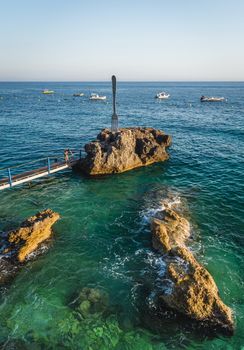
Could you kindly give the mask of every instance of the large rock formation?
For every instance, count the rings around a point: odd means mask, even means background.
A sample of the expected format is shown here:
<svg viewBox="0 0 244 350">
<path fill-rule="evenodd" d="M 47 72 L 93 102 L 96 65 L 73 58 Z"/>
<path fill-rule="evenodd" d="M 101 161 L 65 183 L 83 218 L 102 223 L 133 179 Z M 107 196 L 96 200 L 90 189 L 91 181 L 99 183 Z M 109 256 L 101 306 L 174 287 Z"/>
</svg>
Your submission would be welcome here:
<svg viewBox="0 0 244 350">
<path fill-rule="evenodd" d="M 23 222 L 18 229 L 3 234 L 1 238 L 0 263 L 0 283 L 4 283 L 17 272 L 22 263 L 24 263 L 30 256 L 30 254 L 36 252 L 40 245 L 51 236 L 53 224 L 60 218 L 59 214 L 54 212 L 50 209 L 47 209 L 31 217 Z"/>
<path fill-rule="evenodd" d="M 228 334 L 233 334 L 234 325 L 232 313 L 231 309 L 224 304 L 220 298 L 217 286 L 209 272 L 196 260 L 191 251 L 187 248 L 186 243 L 190 233 L 189 222 L 173 209 L 166 208 L 160 214 L 161 218 L 153 218 L 151 226 L 153 247 L 164 254 L 166 265 L 166 270 L 165 281 L 169 282 L 166 289 L 159 297 L 162 304 L 174 309 L 181 313 L 186 315 L 195 320 L 200 322 L 203 326 L 223 331 Z"/>
<path fill-rule="evenodd" d="M 75 167 L 89 175 L 100 175 L 124 172 L 131 169 L 151 164 L 155 162 L 159 162 L 168 159 L 168 155 L 166 152 L 165 148 L 169 146 L 171 142 L 171 137 L 163 133 L 162 131 L 151 128 L 124 128 L 113 134 L 109 129 L 102 130 L 98 135 L 96 140 L 85 145 L 85 150 L 88 155 L 75 166 Z"/>
</svg>

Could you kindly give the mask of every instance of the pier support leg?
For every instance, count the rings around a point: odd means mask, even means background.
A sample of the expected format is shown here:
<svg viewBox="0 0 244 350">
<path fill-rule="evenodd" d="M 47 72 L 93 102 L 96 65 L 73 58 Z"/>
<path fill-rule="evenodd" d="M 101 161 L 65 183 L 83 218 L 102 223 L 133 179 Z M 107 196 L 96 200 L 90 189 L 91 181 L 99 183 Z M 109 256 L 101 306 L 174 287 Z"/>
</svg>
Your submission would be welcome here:
<svg viewBox="0 0 244 350">
<path fill-rule="evenodd" d="M 10 168 L 8 168 L 8 179 L 10 187 L 12 187 L 12 177 Z"/>
<path fill-rule="evenodd" d="M 50 174 L 51 168 L 50 159 L 48 156 L 47 160 L 48 168 L 48 174 Z"/>
</svg>

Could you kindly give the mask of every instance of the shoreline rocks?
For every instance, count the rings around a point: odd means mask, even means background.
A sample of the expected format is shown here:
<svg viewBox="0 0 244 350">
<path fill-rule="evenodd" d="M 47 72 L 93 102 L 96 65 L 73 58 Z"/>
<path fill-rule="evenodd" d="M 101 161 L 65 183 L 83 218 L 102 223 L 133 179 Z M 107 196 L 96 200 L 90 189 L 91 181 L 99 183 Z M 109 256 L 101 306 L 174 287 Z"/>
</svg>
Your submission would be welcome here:
<svg viewBox="0 0 244 350">
<path fill-rule="evenodd" d="M 210 274 L 195 258 L 193 254 L 186 245 L 188 239 L 190 235 L 190 223 L 172 208 L 165 208 L 160 214 L 160 218 L 153 218 L 151 223 L 152 241 L 153 247 L 163 254 L 166 265 L 166 273 L 162 280 L 162 284 L 167 283 L 167 287 L 164 292 L 159 294 L 159 303 L 176 311 L 196 321 L 203 327 L 216 330 L 232 336 L 234 330 L 234 324 L 232 310 L 224 304 L 219 295 L 218 289 L 213 278 Z"/>
<path fill-rule="evenodd" d="M 107 129 L 102 130 L 98 135 L 96 140 L 85 145 L 86 157 L 81 160 L 74 168 L 81 171 L 89 176 L 111 174 L 124 172 L 135 168 L 149 165 L 153 163 L 167 160 L 169 157 L 166 151 L 166 147 L 170 146 L 171 142 L 171 136 L 165 134 L 162 131 L 151 128 L 136 127 L 134 128 L 122 128 L 117 132 L 114 133 Z"/>
<path fill-rule="evenodd" d="M 2 246 L 0 252 L 0 284 L 5 284 L 12 277 L 34 252 L 36 252 L 43 242 L 51 237 L 53 224 L 60 218 L 59 214 L 54 212 L 50 209 L 46 209 L 29 218 L 22 223 L 18 229 L 12 230 L 4 234 L 4 235 L 1 239 Z"/>
</svg>

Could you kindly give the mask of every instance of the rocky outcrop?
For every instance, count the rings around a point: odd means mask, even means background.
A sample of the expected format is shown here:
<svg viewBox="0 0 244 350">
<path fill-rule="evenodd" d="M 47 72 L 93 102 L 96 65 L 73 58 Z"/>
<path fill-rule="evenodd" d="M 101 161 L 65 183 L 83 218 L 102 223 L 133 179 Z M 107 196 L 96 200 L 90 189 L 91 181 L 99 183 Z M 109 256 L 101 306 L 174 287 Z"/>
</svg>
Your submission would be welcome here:
<svg viewBox="0 0 244 350">
<path fill-rule="evenodd" d="M 124 172 L 132 169 L 168 159 L 168 155 L 165 149 L 171 144 L 171 137 L 163 133 L 162 131 L 151 128 L 123 128 L 114 133 L 107 129 L 102 130 L 98 135 L 96 140 L 85 145 L 86 156 L 74 167 L 89 175 L 98 175 L 118 173 Z"/>
<path fill-rule="evenodd" d="M 54 212 L 50 209 L 47 209 L 31 217 L 23 222 L 18 229 L 3 234 L 1 238 L 0 265 L 0 283 L 6 283 L 18 270 L 21 265 L 29 258 L 32 253 L 36 252 L 40 245 L 50 237 L 52 233 L 52 225 L 60 218 L 59 214 Z"/>
<path fill-rule="evenodd" d="M 219 295 L 218 289 L 211 275 L 195 258 L 190 250 L 186 245 L 190 232 L 189 222 L 173 209 L 166 208 L 160 214 L 161 218 L 153 218 L 151 226 L 153 247 L 164 254 L 166 265 L 166 274 L 164 279 L 168 284 L 167 289 L 158 297 L 161 303 L 199 322 L 205 327 L 220 330 L 228 334 L 232 334 L 234 327 L 232 312 L 230 308 L 224 304 Z"/>
</svg>

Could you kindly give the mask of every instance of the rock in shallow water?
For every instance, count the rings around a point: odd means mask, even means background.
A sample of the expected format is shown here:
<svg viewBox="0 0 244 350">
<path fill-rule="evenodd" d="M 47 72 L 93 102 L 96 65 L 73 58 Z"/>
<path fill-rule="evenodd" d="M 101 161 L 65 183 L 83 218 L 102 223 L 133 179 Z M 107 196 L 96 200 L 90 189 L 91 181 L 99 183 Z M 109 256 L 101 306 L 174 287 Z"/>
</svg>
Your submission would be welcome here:
<svg viewBox="0 0 244 350">
<path fill-rule="evenodd" d="M 109 301 L 108 294 L 101 290 L 93 288 L 84 287 L 79 294 L 75 301 L 75 309 L 83 318 L 87 317 L 91 314 L 103 314 L 107 309 L 108 311 Z"/>
<path fill-rule="evenodd" d="M 28 257 L 38 249 L 41 244 L 51 236 L 53 224 L 60 218 L 59 214 L 54 212 L 50 208 L 45 210 L 36 214 L 36 215 L 29 218 L 22 223 L 18 229 L 9 232 L 3 235 L 2 242 L 2 246 L 0 260 L 0 283 L 6 283 L 18 270 L 22 263 L 26 261 Z"/>
<path fill-rule="evenodd" d="M 171 144 L 171 137 L 163 132 L 152 128 L 146 128 L 139 127 L 135 128 L 123 128 L 114 134 L 108 129 L 102 130 L 98 135 L 96 140 L 85 145 L 85 149 L 87 156 L 78 163 L 75 168 L 89 175 L 98 175 L 118 173 L 124 172 L 132 169 L 168 159 L 168 155 L 165 149 L 167 147 Z"/>
<path fill-rule="evenodd" d="M 171 288 L 160 295 L 159 300 L 165 305 L 197 321 L 205 327 L 220 330 L 227 334 L 233 334 L 234 328 L 234 324 L 232 310 L 224 304 L 219 295 L 218 289 L 210 273 L 196 260 L 191 251 L 187 248 L 186 243 L 190 233 L 190 229 L 188 221 L 173 210 L 165 208 L 162 213 L 161 219 L 153 218 L 151 226 L 152 234 L 152 240 L 154 248 L 160 251 L 164 254 L 166 265 L 166 279 L 171 281 Z"/>
</svg>

